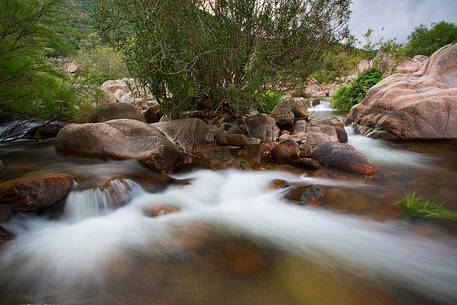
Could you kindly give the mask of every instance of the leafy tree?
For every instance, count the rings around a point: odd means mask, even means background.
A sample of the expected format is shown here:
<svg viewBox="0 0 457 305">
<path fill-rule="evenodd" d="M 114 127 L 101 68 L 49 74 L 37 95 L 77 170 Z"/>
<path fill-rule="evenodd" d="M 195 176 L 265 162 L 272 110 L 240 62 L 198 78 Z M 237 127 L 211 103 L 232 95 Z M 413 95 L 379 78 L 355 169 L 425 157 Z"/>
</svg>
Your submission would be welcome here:
<svg viewBox="0 0 457 305">
<path fill-rule="evenodd" d="M 332 95 L 331 100 L 332 107 L 338 110 L 343 111 L 348 111 L 355 105 L 362 101 L 365 96 L 367 91 L 373 86 L 379 82 L 382 78 L 382 73 L 378 70 L 373 68 L 363 72 L 348 86 L 342 86 Z"/>
<path fill-rule="evenodd" d="M 100 0 L 99 13 L 99 24 L 103 25 L 104 37 L 120 41 L 130 72 L 157 97 L 164 111 L 175 115 L 184 110 L 200 108 L 241 113 L 256 107 L 259 102 L 255 95 L 268 85 L 280 81 L 289 85 L 304 78 L 317 69 L 319 60 L 327 46 L 337 43 L 348 36 L 347 24 L 350 12 L 350 0 L 294 0 L 286 1 L 264 0 L 193 0 L 189 1 L 171 0 Z"/>
<path fill-rule="evenodd" d="M 69 117 L 82 110 L 86 106 L 83 102 L 87 97 L 87 93 L 82 86 L 78 88 L 70 77 L 53 67 L 47 60 L 46 56 L 52 53 L 67 53 L 70 47 L 66 42 L 65 35 L 65 13 L 71 4 L 70 2 L 51 0 L 32 1 L 26 0 L 6 0 L 0 2 L 0 116 L 7 117 Z"/>
<path fill-rule="evenodd" d="M 408 41 L 405 47 L 405 52 L 408 56 L 412 57 L 416 55 L 424 55 L 429 56 L 437 50 L 442 47 L 448 44 L 457 42 L 457 25 L 442 21 L 441 22 L 434 24 L 430 29 L 423 25 L 417 26 L 413 32 L 412 32 L 408 38 Z"/>
</svg>

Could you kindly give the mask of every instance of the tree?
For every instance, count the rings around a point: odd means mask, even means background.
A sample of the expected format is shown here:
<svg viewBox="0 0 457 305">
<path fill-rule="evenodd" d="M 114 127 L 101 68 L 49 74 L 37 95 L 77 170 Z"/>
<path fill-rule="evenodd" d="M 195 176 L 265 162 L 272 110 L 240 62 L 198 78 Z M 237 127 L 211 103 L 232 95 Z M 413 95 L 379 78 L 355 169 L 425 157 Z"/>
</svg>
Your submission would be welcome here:
<svg viewBox="0 0 457 305">
<path fill-rule="evenodd" d="M 67 53 L 69 45 L 66 43 L 64 22 L 67 10 L 72 3 L 58 0 L 42 0 L 38 1 L 20 0 L 5 0 L 0 2 L 0 117 L 68 117 L 74 112 L 80 110 L 83 104 L 76 91 L 83 92 L 84 90 L 77 89 L 66 74 L 54 68 L 47 60 L 47 55 L 54 53 Z"/>
<path fill-rule="evenodd" d="M 348 36 L 347 24 L 350 13 L 350 0 L 190 0 L 100 0 L 98 16 L 104 16 L 99 22 L 104 25 L 103 30 L 108 30 L 105 36 L 121 38 L 121 46 L 131 73 L 156 96 L 165 112 L 175 115 L 181 111 L 199 108 L 229 111 L 235 113 L 242 113 L 257 106 L 256 96 L 268 85 L 278 82 L 290 85 L 304 78 L 317 69 L 319 60 L 327 46 L 341 41 Z M 107 7 L 111 13 L 106 14 Z"/>
<path fill-rule="evenodd" d="M 424 55 L 429 56 L 437 50 L 442 47 L 448 44 L 457 42 L 457 27 L 455 24 L 442 21 L 441 22 L 434 24 L 430 29 L 423 25 L 416 27 L 414 31 L 409 35 L 407 43 L 405 47 L 406 54 L 411 57 L 418 55 Z"/>
</svg>

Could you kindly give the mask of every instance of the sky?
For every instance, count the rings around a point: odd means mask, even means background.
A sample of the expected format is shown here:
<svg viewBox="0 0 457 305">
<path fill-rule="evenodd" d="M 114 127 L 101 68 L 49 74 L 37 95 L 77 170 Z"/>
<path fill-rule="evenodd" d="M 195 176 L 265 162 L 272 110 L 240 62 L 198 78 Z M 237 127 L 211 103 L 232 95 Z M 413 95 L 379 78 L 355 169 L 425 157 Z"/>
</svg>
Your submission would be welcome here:
<svg viewBox="0 0 457 305">
<path fill-rule="evenodd" d="M 381 32 L 385 39 L 395 38 L 400 42 L 405 42 L 408 36 L 417 25 L 422 24 L 429 26 L 433 22 L 444 20 L 450 22 L 457 23 L 457 0 L 353 0 L 352 9 L 353 13 L 350 22 L 350 30 L 359 40 L 370 26 L 374 31 L 373 35 L 376 39 Z M 383 26 L 385 31 L 380 32 Z"/>
</svg>

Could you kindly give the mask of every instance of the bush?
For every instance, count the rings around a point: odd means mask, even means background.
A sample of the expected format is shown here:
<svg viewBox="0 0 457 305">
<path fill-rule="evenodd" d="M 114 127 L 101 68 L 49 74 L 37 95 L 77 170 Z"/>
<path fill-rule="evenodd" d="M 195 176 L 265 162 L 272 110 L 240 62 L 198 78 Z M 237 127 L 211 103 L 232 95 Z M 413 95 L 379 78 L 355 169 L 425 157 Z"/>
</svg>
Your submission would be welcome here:
<svg viewBox="0 0 457 305">
<path fill-rule="evenodd" d="M 280 102 L 282 98 L 282 94 L 274 91 L 269 90 L 259 94 L 257 99 L 258 101 L 258 111 L 262 113 L 270 114 L 275 106 Z"/>
<path fill-rule="evenodd" d="M 84 73 L 87 77 L 100 84 L 107 80 L 121 79 L 129 76 L 128 70 L 122 56 L 122 53 L 108 46 L 105 46 L 92 49 L 84 49 L 79 51 L 76 56 L 75 60 L 81 67 Z"/>
<path fill-rule="evenodd" d="M 330 100 L 332 107 L 340 111 L 348 111 L 355 105 L 362 101 L 365 96 L 367 91 L 373 86 L 379 82 L 383 78 L 382 73 L 378 70 L 373 68 L 363 72 L 348 86 L 342 86 L 332 95 Z"/>
<path fill-rule="evenodd" d="M 317 62 L 327 47 L 344 39 L 348 35 L 347 24 L 350 12 L 350 0 L 305 0 L 289 1 L 257 0 L 203 0 L 199 1 L 157 0 L 102 0 L 97 14 L 98 22 L 105 37 L 122 46 L 130 72 L 156 96 L 163 110 L 175 116 L 182 111 L 200 107 L 210 110 L 223 110 L 237 114 L 257 108 L 256 94 L 266 85 L 281 81 L 288 83 L 304 78 L 316 69 Z"/>
<path fill-rule="evenodd" d="M 412 32 L 408 38 L 408 41 L 405 47 L 405 51 L 406 55 L 412 57 L 416 55 L 424 55 L 429 56 L 437 50 L 442 47 L 448 44 L 457 42 L 457 27 L 455 24 L 442 21 L 435 24 L 429 30 L 425 25 L 421 25 Z"/>
</svg>

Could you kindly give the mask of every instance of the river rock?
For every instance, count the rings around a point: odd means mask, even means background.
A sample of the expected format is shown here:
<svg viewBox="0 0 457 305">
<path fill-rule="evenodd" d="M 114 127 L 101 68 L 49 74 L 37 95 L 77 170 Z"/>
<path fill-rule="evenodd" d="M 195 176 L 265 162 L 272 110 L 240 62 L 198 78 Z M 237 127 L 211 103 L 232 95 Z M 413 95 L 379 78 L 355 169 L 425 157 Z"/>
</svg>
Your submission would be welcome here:
<svg viewBox="0 0 457 305">
<path fill-rule="evenodd" d="M 143 209 L 143 213 L 145 216 L 152 217 L 156 217 L 169 214 L 175 213 L 180 211 L 180 209 L 172 205 L 160 204 L 159 205 L 155 204 L 155 205 L 148 207 L 147 207 Z"/>
<path fill-rule="evenodd" d="M 275 121 L 277 126 L 283 129 L 287 129 L 291 127 L 294 121 L 294 114 L 292 111 L 292 109 L 287 101 L 288 100 L 284 100 L 280 102 L 272 109 L 271 116 Z"/>
<path fill-rule="evenodd" d="M 294 122 L 293 129 L 293 134 L 297 134 L 299 133 L 306 132 L 307 131 L 308 123 L 306 120 L 297 120 Z"/>
<path fill-rule="evenodd" d="M 312 158 L 318 160 L 321 165 L 341 170 L 369 176 L 377 174 L 377 168 L 371 163 L 359 152 L 351 145 L 342 143 L 326 143 L 318 146 L 312 151 Z"/>
<path fill-rule="evenodd" d="M 293 161 L 299 157 L 300 153 L 299 147 L 297 143 L 293 140 L 284 140 L 276 145 L 271 152 L 271 155 L 274 161 L 280 164 L 289 164 Z"/>
<path fill-rule="evenodd" d="M 10 180 L 0 183 L 0 205 L 10 206 L 21 211 L 32 211 L 48 207 L 65 198 L 70 191 L 75 180 L 73 176 L 65 174 L 36 174 L 38 175 L 26 176 Z"/>
<path fill-rule="evenodd" d="M 237 146 L 242 147 L 251 145 L 260 144 L 260 140 L 256 138 L 249 138 L 242 134 L 238 134 L 224 133 L 220 132 L 222 133 L 217 133 L 214 138 L 216 144 L 222 145 L 233 146 Z"/>
<path fill-rule="evenodd" d="M 0 174 L 5 168 L 5 167 L 2 161 L 0 159 Z"/>
<path fill-rule="evenodd" d="M 104 122 L 117 119 L 129 119 L 136 120 L 144 122 L 145 120 L 143 115 L 141 111 L 135 106 L 131 104 L 123 103 L 112 103 L 100 105 L 97 109 L 97 113 L 92 121 L 95 122 Z"/>
<path fill-rule="evenodd" d="M 295 118 L 300 118 L 304 119 L 308 118 L 309 115 L 306 98 L 302 97 L 290 97 L 286 99 L 292 111 Z"/>
<path fill-rule="evenodd" d="M 120 119 L 101 123 L 74 124 L 70 124 L 64 127 L 58 134 L 56 145 L 56 150 L 66 155 L 71 155 L 104 159 L 115 159 L 119 160 L 130 159 L 135 159 L 139 161 L 149 168 L 161 171 L 169 171 L 177 166 L 185 163 L 186 158 L 182 151 L 173 144 L 167 138 L 161 131 L 138 120 Z"/>
<path fill-rule="evenodd" d="M 147 123 L 154 123 L 159 122 L 160 119 L 162 115 L 160 110 L 160 106 L 158 105 L 148 106 L 143 112 L 143 115 Z"/>
<path fill-rule="evenodd" d="M 249 137 L 256 138 L 260 139 L 261 142 L 275 142 L 278 137 L 280 130 L 277 126 L 274 119 L 265 114 L 259 114 L 251 116 L 245 118 L 243 123 L 246 123 L 247 134 Z"/>
<path fill-rule="evenodd" d="M 315 206 L 320 205 L 325 196 L 323 192 L 317 187 L 312 185 L 308 185 L 306 186 L 300 186 L 292 187 L 288 190 L 284 196 L 284 198 L 296 204 L 303 205 L 310 205 Z"/>
<path fill-rule="evenodd" d="M 310 134 L 324 134 L 328 136 L 331 142 L 339 142 L 339 139 L 336 130 L 333 126 L 310 126 L 309 128 L 308 126 L 307 132 Z"/>
<path fill-rule="evenodd" d="M 0 247 L 5 243 L 8 241 L 13 239 L 14 237 L 14 235 L 6 229 L 4 227 L 0 226 Z"/>
<path fill-rule="evenodd" d="M 192 153 L 200 146 L 205 145 L 211 142 L 213 137 L 210 131 L 209 127 L 203 120 L 196 118 L 189 118 L 185 119 L 173 120 L 166 122 L 161 122 L 150 125 L 161 131 L 167 136 L 169 140 L 185 148 L 186 152 Z"/>
<path fill-rule="evenodd" d="M 367 127 L 365 135 L 373 137 L 381 137 L 387 139 L 415 140 L 420 139 L 452 139 L 457 138 L 457 43 L 443 47 L 434 53 L 419 72 L 412 74 L 395 74 L 388 77 L 370 89 L 362 102 L 352 108 L 348 116 L 348 121 L 360 126 Z"/>
<path fill-rule="evenodd" d="M 320 168 L 321 166 L 317 160 L 310 158 L 299 158 L 295 160 L 292 163 L 293 166 L 308 170 L 316 170 Z M 300 152 L 301 154 L 301 149 Z"/>
<path fill-rule="evenodd" d="M 31 129 L 27 134 L 26 137 L 32 139 L 47 139 L 56 137 L 58 133 L 66 124 L 67 123 L 56 121 L 58 122 L 52 122 L 48 124 L 42 125 L 36 127 Z"/>
</svg>

